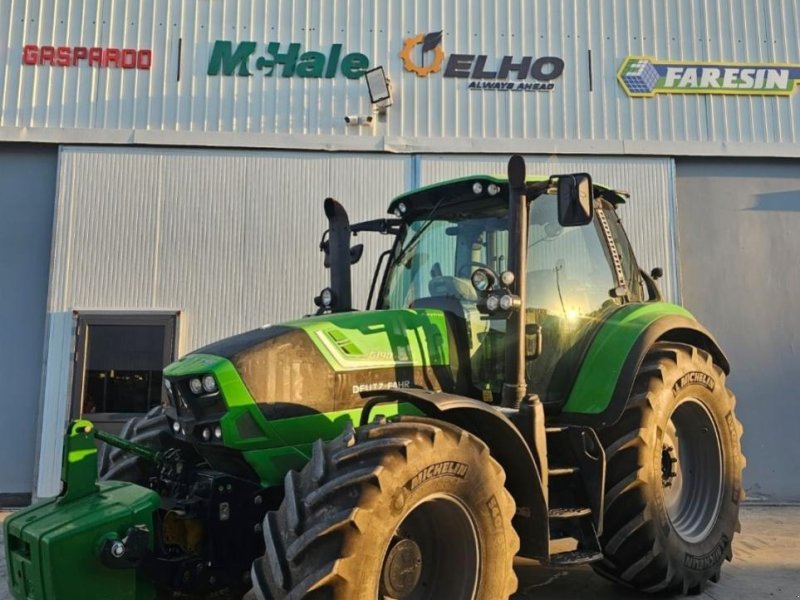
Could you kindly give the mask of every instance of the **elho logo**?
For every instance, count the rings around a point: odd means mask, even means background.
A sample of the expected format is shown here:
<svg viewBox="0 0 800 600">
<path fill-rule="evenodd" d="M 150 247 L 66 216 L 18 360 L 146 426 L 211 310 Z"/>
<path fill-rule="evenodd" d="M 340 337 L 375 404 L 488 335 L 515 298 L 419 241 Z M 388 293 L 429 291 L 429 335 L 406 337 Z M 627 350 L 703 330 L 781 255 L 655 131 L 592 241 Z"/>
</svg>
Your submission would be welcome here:
<svg viewBox="0 0 800 600">
<path fill-rule="evenodd" d="M 627 94 L 632 97 L 652 97 L 658 94 L 780 95 L 790 96 L 795 90 L 796 83 L 800 78 L 800 65 L 757 64 L 749 63 L 702 63 L 666 61 L 662 62 L 649 57 L 629 56 L 624 61 L 618 73 L 618 80 Z"/>
<path fill-rule="evenodd" d="M 555 86 L 554 81 L 563 74 L 564 62 L 560 57 L 547 56 L 538 58 L 523 56 L 518 60 L 508 54 L 499 60 L 490 61 L 486 54 L 450 54 L 445 65 L 445 53 L 442 47 L 442 31 L 430 33 L 422 33 L 404 40 L 403 48 L 400 54 L 405 70 L 413 73 L 420 77 L 426 77 L 444 69 L 443 77 L 469 79 L 468 90 L 524 91 L 551 91 Z"/>
</svg>

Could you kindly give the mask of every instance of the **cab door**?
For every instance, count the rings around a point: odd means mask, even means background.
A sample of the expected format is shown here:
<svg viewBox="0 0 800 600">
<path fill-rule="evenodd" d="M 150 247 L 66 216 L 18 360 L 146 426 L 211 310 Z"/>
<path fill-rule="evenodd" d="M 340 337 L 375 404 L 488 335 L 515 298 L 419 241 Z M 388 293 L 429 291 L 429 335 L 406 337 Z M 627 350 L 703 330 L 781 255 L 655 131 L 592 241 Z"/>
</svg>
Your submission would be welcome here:
<svg viewBox="0 0 800 600">
<path fill-rule="evenodd" d="M 598 216 L 605 202 L 597 198 L 594 202 L 595 217 L 587 226 L 561 227 L 558 220 L 556 195 L 541 195 L 531 202 L 529 213 L 529 233 L 527 254 L 526 324 L 536 323 L 540 326 L 543 338 L 541 356 L 526 363 L 526 376 L 529 392 L 538 394 L 546 406 L 560 406 L 566 399 L 588 343 L 603 320 L 626 301 L 623 275 L 617 272 L 604 228 L 604 219 Z"/>
</svg>

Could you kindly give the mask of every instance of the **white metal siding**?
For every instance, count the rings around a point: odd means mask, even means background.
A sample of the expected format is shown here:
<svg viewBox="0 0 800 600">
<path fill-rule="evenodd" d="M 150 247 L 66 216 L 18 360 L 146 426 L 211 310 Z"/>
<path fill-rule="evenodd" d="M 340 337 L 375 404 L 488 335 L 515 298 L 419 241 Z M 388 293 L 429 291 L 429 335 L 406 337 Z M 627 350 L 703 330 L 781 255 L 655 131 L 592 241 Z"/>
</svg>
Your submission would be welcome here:
<svg viewBox="0 0 800 600">
<path fill-rule="evenodd" d="M 313 311 L 312 298 L 329 282 L 318 243 L 326 224 L 321 203 L 329 195 L 345 203 L 353 221 L 383 216 L 390 197 L 410 187 L 411 158 L 395 156 L 234 151 L 67 147 L 61 151 L 49 309 L 51 314 L 74 309 L 182 309 L 182 351 L 187 351 L 219 338 L 262 325 L 296 318 Z M 389 245 L 390 238 L 368 233 L 359 236 L 367 248 L 360 263 L 354 268 L 354 300 L 363 308 L 378 253 Z"/>
<path fill-rule="evenodd" d="M 649 271 L 652 267 L 661 266 L 664 270 L 664 277 L 660 282 L 664 297 L 677 302 L 680 298 L 678 267 L 675 252 L 674 210 L 675 202 L 674 177 L 674 163 L 672 159 L 632 157 L 620 159 L 593 157 L 525 156 L 529 174 L 545 175 L 588 171 L 596 182 L 631 193 L 631 199 L 619 208 L 619 214 L 633 245 L 640 266 Z M 482 173 L 505 175 L 508 161 L 503 157 L 464 155 L 421 156 L 419 166 L 420 179 L 423 185 L 450 178 Z"/>
<path fill-rule="evenodd" d="M 667 95 L 646 99 L 628 98 L 616 81 L 616 73 L 626 55 L 644 55 L 683 61 L 725 61 L 800 63 L 800 7 L 795 0 L 487 0 L 325 0 L 85 0 L 0 0 L 0 99 L 0 139 L 73 142 L 276 147 L 396 151 L 617 154 L 699 154 L 800 155 L 800 92 L 790 97 Z M 342 117 L 369 111 L 366 83 L 343 78 L 319 79 L 206 76 L 211 47 L 217 40 L 258 41 L 261 54 L 267 41 L 302 42 L 304 50 L 327 50 L 332 43 L 343 43 L 343 52 L 364 51 L 374 65 L 384 65 L 392 79 L 395 101 L 386 121 L 371 128 L 346 126 Z M 403 70 L 399 54 L 404 37 L 443 29 L 446 53 L 486 53 L 491 66 L 503 56 L 561 56 L 566 62 L 564 74 L 550 93 L 468 91 L 464 80 L 443 78 L 441 72 L 424 79 Z M 26 43 L 153 48 L 154 59 L 151 71 L 22 66 L 21 51 Z M 589 89 L 588 50 L 592 51 L 593 90 Z"/>
</svg>

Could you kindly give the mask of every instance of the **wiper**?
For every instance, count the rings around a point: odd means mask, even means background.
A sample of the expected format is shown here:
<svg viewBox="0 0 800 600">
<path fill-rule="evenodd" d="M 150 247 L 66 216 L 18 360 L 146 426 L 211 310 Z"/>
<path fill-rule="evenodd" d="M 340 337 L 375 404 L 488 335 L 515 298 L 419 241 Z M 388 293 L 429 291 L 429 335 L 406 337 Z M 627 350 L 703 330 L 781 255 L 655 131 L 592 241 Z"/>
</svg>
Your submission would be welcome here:
<svg viewBox="0 0 800 600">
<path fill-rule="evenodd" d="M 432 208 L 428 214 L 426 220 L 420 228 L 411 238 L 404 248 L 393 262 L 396 264 L 400 264 L 402 260 L 415 245 L 421 236 L 433 222 L 433 217 L 444 201 L 444 196 L 439 199 L 439 200 Z"/>
</svg>

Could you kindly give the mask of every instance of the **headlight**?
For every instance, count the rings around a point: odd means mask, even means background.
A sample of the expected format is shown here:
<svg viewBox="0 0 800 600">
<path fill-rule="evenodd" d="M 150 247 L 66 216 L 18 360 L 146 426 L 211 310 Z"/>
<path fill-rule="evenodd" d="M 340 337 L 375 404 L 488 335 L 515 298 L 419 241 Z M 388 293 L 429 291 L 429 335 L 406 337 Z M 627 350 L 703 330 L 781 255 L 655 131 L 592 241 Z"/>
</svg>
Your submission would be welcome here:
<svg viewBox="0 0 800 600">
<path fill-rule="evenodd" d="M 214 437 L 217 439 L 221 439 L 222 437 L 222 431 L 220 426 L 216 426 L 214 430 Z"/>
<path fill-rule="evenodd" d="M 494 183 L 490 183 L 487 187 L 487 192 L 488 192 L 490 196 L 494 196 L 498 194 L 500 191 L 500 187 Z"/>
<path fill-rule="evenodd" d="M 320 295 L 320 299 L 324 308 L 329 308 L 332 306 L 333 300 L 333 293 L 330 288 L 326 288 L 321 291 Z"/>
<path fill-rule="evenodd" d="M 496 312 L 499 307 L 499 298 L 496 296 L 489 296 L 486 301 L 486 305 L 487 309 L 491 312 Z"/>
<path fill-rule="evenodd" d="M 177 422 L 179 421 L 174 421 L 172 425 L 172 428 L 175 434 L 177 434 L 180 432 L 181 428 L 179 423 Z"/>
<path fill-rule="evenodd" d="M 510 310 L 519 306 L 519 301 L 517 297 L 508 294 L 501 296 L 499 303 L 502 310 L 506 311 Z"/>
<path fill-rule="evenodd" d="M 189 380 L 189 387 L 191 392 L 196 395 L 200 395 L 203 391 L 203 385 L 200 379 L 196 377 Z"/>
<path fill-rule="evenodd" d="M 211 435 L 211 433 L 210 428 L 207 427 L 202 430 L 202 439 L 207 442 L 210 441 Z"/>
<path fill-rule="evenodd" d="M 217 391 L 217 383 L 212 375 L 205 375 L 202 380 L 202 386 L 203 390 L 207 393 L 213 393 Z"/>
<path fill-rule="evenodd" d="M 483 190 L 483 185 L 479 182 L 475 182 L 472 187 L 472 190 L 474 194 L 479 195 L 481 194 Z"/>
<path fill-rule="evenodd" d="M 486 269 L 480 268 L 471 273 L 471 282 L 474 288 L 479 292 L 485 292 L 489 290 L 494 283 L 494 278 Z"/>
</svg>

